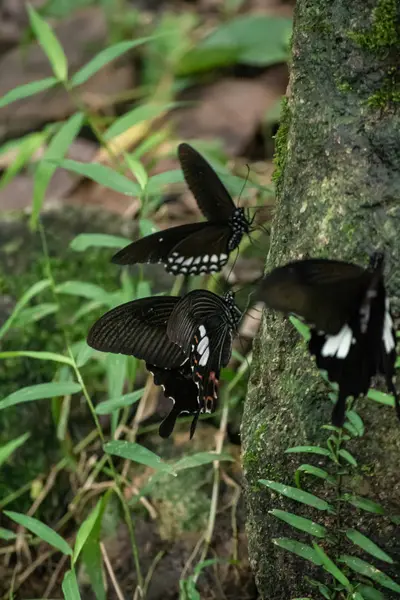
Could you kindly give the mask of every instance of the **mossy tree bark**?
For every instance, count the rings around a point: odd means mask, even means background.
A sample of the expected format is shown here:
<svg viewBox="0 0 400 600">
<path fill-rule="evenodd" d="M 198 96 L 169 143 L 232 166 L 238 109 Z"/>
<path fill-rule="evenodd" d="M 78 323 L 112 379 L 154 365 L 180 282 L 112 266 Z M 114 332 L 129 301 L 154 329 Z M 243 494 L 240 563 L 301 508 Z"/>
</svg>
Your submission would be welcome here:
<svg viewBox="0 0 400 600">
<path fill-rule="evenodd" d="M 400 311 L 400 94 L 398 72 L 400 49 L 400 0 L 298 0 L 295 12 L 290 83 L 276 142 L 277 206 L 267 270 L 305 256 L 319 256 L 355 261 L 366 265 L 370 251 L 380 249 L 386 252 L 387 283 L 395 313 Z M 329 389 L 318 373 L 304 343 L 286 320 L 268 311 L 264 317 L 254 351 L 254 360 L 242 428 L 250 555 L 262 599 L 287 600 L 304 595 L 315 597 L 315 592 L 304 580 L 304 575 L 314 572 L 311 564 L 273 545 L 272 538 L 291 537 L 310 543 L 310 536 L 299 534 L 267 513 L 273 508 L 283 508 L 332 526 L 332 516 L 305 510 L 298 504 L 286 501 L 258 483 L 260 477 L 293 485 L 293 472 L 303 462 L 324 465 L 322 461 L 313 461 L 311 455 L 283 454 L 289 446 L 320 443 L 329 435 L 319 428 L 330 419 Z M 400 514 L 400 429 L 393 409 L 360 399 L 357 406 L 366 426 L 365 436 L 350 443 L 349 449 L 357 458 L 359 466 L 344 482 L 345 489 L 382 503 L 391 514 Z M 345 527 L 356 527 L 399 558 L 399 531 L 388 518 L 343 507 L 339 523 Z M 320 497 L 332 498 L 332 490 L 322 484 L 314 488 Z M 357 555 L 356 547 L 350 544 L 341 551 Z M 396 578 L 396 569 L 386 571 Z M 372 558 L 358 552 L 366 561 Z M 386 589 L 384 597 L 392 597 Z"/>
</svg>

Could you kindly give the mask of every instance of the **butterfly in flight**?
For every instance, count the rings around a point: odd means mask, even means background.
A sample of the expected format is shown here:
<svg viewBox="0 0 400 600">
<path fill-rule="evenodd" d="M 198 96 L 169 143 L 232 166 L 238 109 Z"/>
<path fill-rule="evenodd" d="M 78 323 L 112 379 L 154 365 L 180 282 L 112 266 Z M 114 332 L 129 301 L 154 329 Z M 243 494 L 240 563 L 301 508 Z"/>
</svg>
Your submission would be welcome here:
<svg viewBox="0 0 400 600">
<path fill-rule="evenodd" d="M 230 253 L 239 245 L 243 235 L 250 232 L 252 222 L 245 216 L 244 209 L 236 206 L 227 190 L 209 163 L 193 148 L 189 144 L 183 143 L 178 146 L 178 156 L 187 185 L 193 194 L 201 211 L 208 221 L 178 226 L 149 235 L 130 244 L 115 254 L 111 262 L 122 265 L 141 263 L 164 263 L 167 272 L 174 274 L 197 275 L 203 273 L 216 273 L 227 263 Z"/>
<path fill-rule="evenodd" d="M 325 259 L 311 259 L 296 261 L 275 269 L 263 278 L 260 289 L 260 296 L 269 308 L 296 315 L 311 326 L 309 345 L 310 354 L 315 355 L 318 368 L 327 371 L 329 380 L 338 384 L 339 390 L 338 399 L 332 412 L 332 424 L 342 426 L 345 418 L 346 398 L 351 396 L 355 398 L 368 392 L 372 377 L 380 374 L 385 377 L 388 390 L 394 397 L 397 414 L 400 420 L 400 405 L 395 386 L 396 339 L 389 302 L 384 285 L 383 273 L 384 257 L 379 253 L 374 253 L 367 269 L 351 263 Z"/>
<path fill-rule="evenodd" d="M 231 351 L 232 332 L 241 315 L 233 300 L 233 295 L 229 293 L 223 298 L 204 290 L 196 290 L 182 297 L 167 296 L 151 297 L 133 301 L 114 308 L 101 317 L 91 328 L 87 340 L 89 346 L 101 351 L 130 355 L 145 360 L 147 369 L 153 374 L 155 384 L 162 386 L 165 396 L 173 400 L 173 408 L 161 424 L 159 430 L 161 437 L 168 437 L 172 432 L 177 418 L 182 414 L 194 415 L 190 430 L 190 438 L 194 434 L 199 414 L 213 411 L 218 397 L 218 379 L 221 366 L 225 366 L 229 360 Z"/>
</svg>

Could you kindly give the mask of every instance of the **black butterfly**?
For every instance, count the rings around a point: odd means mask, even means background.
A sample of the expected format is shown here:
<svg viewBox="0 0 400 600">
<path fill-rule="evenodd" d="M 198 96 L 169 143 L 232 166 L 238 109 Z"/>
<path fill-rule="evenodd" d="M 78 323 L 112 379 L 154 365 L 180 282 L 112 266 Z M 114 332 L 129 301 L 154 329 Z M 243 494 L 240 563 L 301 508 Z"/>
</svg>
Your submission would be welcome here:
<svg viewBox="0 0 400 600">
<path fill-rule="evenodd" d="M 164 263 L 167 271 L 175 275 L 181 274 L 192 275 L 218 272 L 227 263 L 229 255 L 240 243 L 244 233 L 249 233 L 251 224 L 244 214 L 244 209 L 235 206 L 230 195 L 211 166 L 199 153 L 186 143 L 181 143 L 178 148 L 178 155 L 185 179 L 207 221 L 175 227 L 153 234 L 132 243 L 115 254 L 111 261 L 121 265 L 140 263 Z"/>
<path fill-rule="evenodd" d="M 183 413 L 195 415 L 189 432 L 193 437 L 199 414 L 203 412 L 211 412 L 218 395 L 218 383 L 219 369 L 229 361 L 231 347 L 231 322 L 237 323 L 241 313 L 233 303 L 233 297 L 229 294 L 224 298 L 203 290 L 195 290 L 182 298 L 169 296 L 152 297 L 133 301 L 117 307 L 106 313 L 92 326 L 87 339 L 89 345 L 98 350 L 133 355 L 146 361 L 146 368 L 153 373 L 155 384 L 163 386 L 164 394 L 175 402 L 173 408 L 160 427 L 159 432 L 162 437 L 167 437 L 171 434 L 178 416 Z M 205 327 L 210 327 L 210 335 L 207 339 L 207 349 L 204 342 L 199 348 L 198 329 L 201 333 Z M 213 328 L 213 316 L 218 325 L 218 331 Z M 212 403 L 207 397 L 212 386 Z M 205 386 L 201 379 L 204 372 Z"/>
<path fill-rule="evenodd" d="M 350 263 L 324 259 L 312 259 L 293 262 L 274 270 L 263 279 L 260 289 L 260 295 L 268 307 L 298 316 L 311 325 L 310 353 L 315 355 L 318 368 L 327 371 L 330 380 L 339 384 L 339 395 L 331 417 L 335 426 L 342 426 L 345 418 L 346 397 L 367 394 L 372 377 L 378 374 L 384 374 L 388 390 L 394 395 L 397 413 L 400 419 L 400 407 L 395 385 L 396 340 L 392 317 L 383 279 L 383 254 L 376 253 L 372 257 L 368 269 Z"/>
</svg>

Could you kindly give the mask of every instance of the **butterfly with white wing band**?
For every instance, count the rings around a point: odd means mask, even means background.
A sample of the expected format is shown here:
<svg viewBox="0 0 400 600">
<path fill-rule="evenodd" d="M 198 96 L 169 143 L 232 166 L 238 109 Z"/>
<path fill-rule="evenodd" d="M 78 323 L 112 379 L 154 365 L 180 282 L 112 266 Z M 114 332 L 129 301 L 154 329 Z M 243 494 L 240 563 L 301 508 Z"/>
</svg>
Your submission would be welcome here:
<svg viewBox="0 0 400 600">
<path fill-rule="evenodd" d="M 384 256 L 375 252 L 367 269 L 351 263 L 324 259 L 311 259 L 296 261 L 275 269 L 263 279 L 260 288 L 260 296 L 268 307 L 298 316 L 311 326 L 309 350 L 316 358 L 317 367 L 328 372 L 329 379 L 339 385 L 339 395 L 332 414 L 332 423 L 337 426 L 344 425 L 346 398 L 352 396 L 356 398 L 367 393 L 373 376 L 381 374 L 385 376 L 387 388 L 393 394 L 397 413 L 400 419 L 400 406 L 395 384 L 396 343 L 392 317 L 383 279 Z"/>
</svg>

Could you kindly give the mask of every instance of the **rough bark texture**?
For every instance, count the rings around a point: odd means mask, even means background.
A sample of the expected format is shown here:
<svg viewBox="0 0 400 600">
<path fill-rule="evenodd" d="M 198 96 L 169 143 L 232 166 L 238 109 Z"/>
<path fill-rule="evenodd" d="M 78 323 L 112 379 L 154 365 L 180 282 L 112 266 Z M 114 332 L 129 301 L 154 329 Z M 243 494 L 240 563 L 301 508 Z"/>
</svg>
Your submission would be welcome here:
<svg viewBox="0 0 400 600">
<path fill-rule="evenodd" d="M 267 270 L 291 260 L 309 255 L 351 260 L 366 265 L 370 251 L 377 248 L 386 251 L 387 284 L 395 311 L 398 315 L 400 300 L 400 96 L 398 73 L 400 50 L 400 1 L 394 0 L 298 0 L 295 15 L 290 83 L 276 142 L 276 176 L 278 200 Z M 304 510 L 297 504 L 286 501 L 258 483 L 259 477 L 293 484 L 293 471 L 303 462 L 324 465 L 323 461 L 313 461 L 311 455 L 283 454 L 288 446 L 322 442 L 328 434 L 319 427 L 329 421 L 331 405 L 328 399 L 329 388 L 318 373 L 305 345 L 287 321 L 278 315 L 266 313 L 255 346 L 253 368 L 242 427 L 250 554 L 261 597 L 270 600 L 289 600 L 298 596 L 321 597 L 304 580 L 304 575 L 312 573 L 311 564 L 273 545 L 270 540 L 277 537 L 293 537 L 311 542 L 307 536 L 296 535 L 292 529 L 268 514 L 271 508 L 284 508 L 329 525 L 327 514 Z M 400 513 L 400 429 L 393 409 L 360 399 L 357 406 L 366 426 L 366 434 L 348 447 L 361 465 L 345 482 L 346 489 L 382 503 L 392 515 Z M 399 559 L 399 532 L 389 519 L 355 509 L 342 513 L 341 524 L 360 529 Z M 344 551 L 375 562 L 349 544 Z M 374 562 L 399 581 L 399 571 Z M 321 497 L 331 498 L 329 487 L 315 487 Z M 385 598 L 399 597 L 385 589 Z"/>
</svg>

